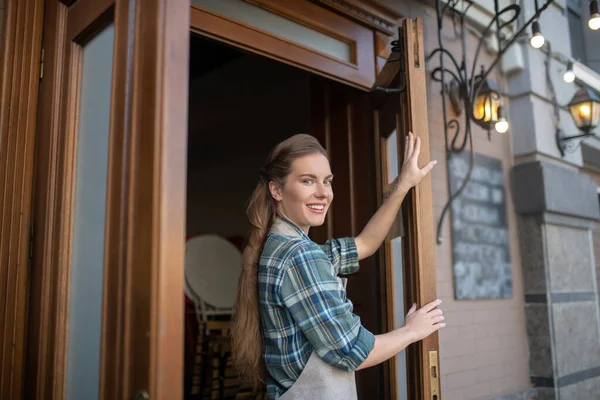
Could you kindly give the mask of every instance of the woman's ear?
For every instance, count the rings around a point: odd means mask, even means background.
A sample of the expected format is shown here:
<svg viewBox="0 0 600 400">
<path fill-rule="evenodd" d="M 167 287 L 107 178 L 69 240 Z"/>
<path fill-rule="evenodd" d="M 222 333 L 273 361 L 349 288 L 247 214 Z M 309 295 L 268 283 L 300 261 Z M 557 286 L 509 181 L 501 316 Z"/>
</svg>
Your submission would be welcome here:
<svg viewBox="0 0 600 400">
<path fill-rule="evenodd" d="M 271 181 L 269 183 L 269 188 L 271 195 L 276 201 L 280 201 L 282 200 L 281 189 L 275 182 Z"/>
</svg>

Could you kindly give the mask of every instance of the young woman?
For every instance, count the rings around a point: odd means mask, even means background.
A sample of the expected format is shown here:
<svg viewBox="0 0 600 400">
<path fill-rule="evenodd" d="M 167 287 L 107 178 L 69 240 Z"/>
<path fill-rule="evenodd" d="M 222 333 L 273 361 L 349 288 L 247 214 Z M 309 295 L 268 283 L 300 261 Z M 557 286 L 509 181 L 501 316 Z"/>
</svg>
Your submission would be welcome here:
<svg viewBox="0 0 600 400">
<path fill-rule="evenodd" d="M 232 328 L 233 352 L 240 373 L 258 387 L 266 381 L 269 399 L 293 400 L 308 399 L 357 399 L 354 371 L 373 366 L 389 359 L 411 344 L 426 337 L 445 326 L 439 299 L 417 310 L 414 303 L 410 309 L 403 327 L 385 334 L 374 335 L 362 326 L 359 317 L 352 313 L 352 303 L 346 298 L 345 281 L 337 276 L 355 273 L 359 267 L 358 261 L 372 255 L 381 245 L 395 218 L 407 191 L 420 182 L 437 162 L 433 161 L 420 170 L 417 164 L 421 140 L 410 132 L 406 141 L 403 165 L 394 191 L 385 201 L 356 238 L 332 239 L 320 247 L 307 237 L 310 227 L 322 225 L 333 198 L 332 182 L 333 177 L 326 151 L 314 137 L 302 134 L 293 136 L 279 144 L 272 150 L 260 175 L 260 180 L 248 204 L 247 212 L 251 227 L 248 245 L 243 253 L 243 268 L 239 283 Z"/>
</svg>

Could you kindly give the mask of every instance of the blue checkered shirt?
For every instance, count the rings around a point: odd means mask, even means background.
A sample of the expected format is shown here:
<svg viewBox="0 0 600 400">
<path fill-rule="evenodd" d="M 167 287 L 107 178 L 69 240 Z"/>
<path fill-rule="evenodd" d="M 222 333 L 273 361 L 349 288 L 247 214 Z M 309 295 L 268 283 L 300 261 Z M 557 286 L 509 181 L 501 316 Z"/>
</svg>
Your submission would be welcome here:
<svg viewBox="0 0 600 400">
<path fill-rule="evenodd" d="M 346 297 L 346 292 L 337 279 L 337 275 L 346 275 L 356 272 L 359 267 L 357 250 L 354 238 L 332 239 L 320 246 L 311 241 L 305 233 L 287 220 L 298 233 L 299 237 L 286 236 L 276 233 L 269 233 L 260 258 L 258 278 L 260 311 L 265 345 L 265 358 L 267 370 L 267 387 L 269 399 L 278 399 L 298 378 L 313 351 L 327 363 L 347 371 L 354 371 L 367 357 L 374 345 L 374 335 L 362 326 L 359 317 L 353 313 L 353 305 Z"/>
</svg>

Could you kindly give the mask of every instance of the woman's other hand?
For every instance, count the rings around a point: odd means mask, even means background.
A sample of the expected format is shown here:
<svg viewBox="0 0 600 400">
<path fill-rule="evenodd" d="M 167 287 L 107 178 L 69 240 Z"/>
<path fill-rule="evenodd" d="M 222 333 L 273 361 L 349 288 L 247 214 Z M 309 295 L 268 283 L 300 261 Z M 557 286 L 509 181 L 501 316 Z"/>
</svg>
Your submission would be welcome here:
<svg viewBox="0 0 600 400">
<path fill-rule="evenodd" d="M 426 166 L 421 169 L 418 165 L 418 160 L 420 152 L 421 140 L 410 131 L 405 141 L 404 160 L 396 187 L 405 192 L 405 193 L 420 182 L 431 170 L 438 161 L 431 161 Z"/>
<path fill-rule="evenodd" d="M 425 338 L 434 332 L 444 327 L 445 327 L 444 318 L 442 310 L 437 307 L 441 304 L 441 300 L 436 300 L 429 303 L 417 310 L 414 303 L 407 313 L 405 320 L 404 328 L 411 333 L 415 342 Z"/>
</svg>

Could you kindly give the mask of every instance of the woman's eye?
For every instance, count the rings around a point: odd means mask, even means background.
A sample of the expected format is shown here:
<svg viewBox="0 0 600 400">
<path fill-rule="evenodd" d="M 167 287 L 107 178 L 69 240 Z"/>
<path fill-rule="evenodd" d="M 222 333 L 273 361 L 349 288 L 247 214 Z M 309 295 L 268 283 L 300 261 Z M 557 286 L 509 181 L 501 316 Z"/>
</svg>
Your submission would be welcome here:
<svg viewBox="0 0 600 400">
<path fill-rule="evenodd" d="M 325 179 L 324 184 L 329 185 L 330 185 L 332 184 L 332 180 L 326 180 Z"/>
<path fill-rule="evenodd" d="M 304 182 L 303 183 L 307 184 L 311 184 L 312 182 L 312 180 L 310 179 L 306 179 L 302 181 Z"/>
</svg>

